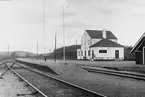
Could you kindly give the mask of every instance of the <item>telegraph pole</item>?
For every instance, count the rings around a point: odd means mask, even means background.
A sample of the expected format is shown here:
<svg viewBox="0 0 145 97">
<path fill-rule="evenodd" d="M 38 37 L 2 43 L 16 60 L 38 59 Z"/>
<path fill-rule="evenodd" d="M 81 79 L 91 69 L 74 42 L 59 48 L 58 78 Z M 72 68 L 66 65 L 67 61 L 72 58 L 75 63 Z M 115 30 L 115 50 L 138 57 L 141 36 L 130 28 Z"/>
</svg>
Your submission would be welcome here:
<svg viewBox="0 0 145 97">
<path fill-rule="evenodd" d="M 0 0 L 1 2 L 5 1 L 3 2 L 8 1 L 14 1 L 12 0 Z M 8 58 L 9 56 L 9 43 L 8 45 Z"/>
<path fill-rule="evenodd" d="M 37 42 L 37 60 L 38 58 L 38 40 Z"/>
<path fill-rule="evenodd" d="M 9 43 L 8 45 L 8 58 L 9 56 Z"/>
<path fill-rule="evenodd" d="M 46 15 L 45 11 L 46 13 L 46 7 L 45 9 L 46 5 L 45 6 L 46 1 L 44 0 L 43 5 L 43 9 L 44 21 L 43 19 L 44 25 L 44 29 L 43 27 L 44 31 L 43 35 L 44 33 L 43 37 L 44 45 L 43 43 L 44 49 L 44 56 L 46 52 L 45 48 L 45 43 L 46 45 L 45 41 L 46 43 L 45 36 L 46 28 L 46 24 L 45 17 L 46 19 Z"/>
<path fill-rule="evenodd" d="M 51 47 L 49 50 L 49 53 L 51 53 Z"/>
<path fill-rule="evenodd" d="M 65 27 L 64 14 L 64 5 L 63 7 L 63 59 L 65 62 Z"/>
<path fill-rule="evenodd" d="M 56 62 L 56 45 L 57 33 L 55 31 L 55 54 L 54 58 L 55 60 L 54 61 Z"/>
</svg>

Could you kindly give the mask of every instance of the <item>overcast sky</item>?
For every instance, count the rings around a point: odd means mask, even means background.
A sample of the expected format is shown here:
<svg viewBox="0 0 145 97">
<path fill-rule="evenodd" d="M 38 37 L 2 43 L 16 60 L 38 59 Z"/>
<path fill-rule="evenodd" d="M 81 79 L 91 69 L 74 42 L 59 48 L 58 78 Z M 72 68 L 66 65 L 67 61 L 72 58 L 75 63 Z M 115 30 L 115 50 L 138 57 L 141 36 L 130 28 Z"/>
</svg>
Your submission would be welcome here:
<svg viewBox="0 0 145 97">
<path fill-rule="evenodd" d="M 66 42 L 65 40 L 66 45 L 71 45 L 76 44 L 76 39 L 79 45 L 81 37 L 86 29 L 95 30 L 100 30 L 104 29 L 112 31 L 118 39 L 118 43 L 124 45 L 133 46 L 145 31 L 145 0 L 16 0 L 8 1 L 0 0 L 0 38 L 0 51 L 7 51 L 9 43 L 10 47 L 10 51 L 28 51 L 36 53 L 37 41 L 39 45 L 39 53 L 49 52 L 50 50 L 54 49 L 54 33 L 57 32 L 57 47 L 61 47 L 63 44 L 62 15 L 63 11 L 63 5 L 64 7 L 65 32 Z"/>
</svg>

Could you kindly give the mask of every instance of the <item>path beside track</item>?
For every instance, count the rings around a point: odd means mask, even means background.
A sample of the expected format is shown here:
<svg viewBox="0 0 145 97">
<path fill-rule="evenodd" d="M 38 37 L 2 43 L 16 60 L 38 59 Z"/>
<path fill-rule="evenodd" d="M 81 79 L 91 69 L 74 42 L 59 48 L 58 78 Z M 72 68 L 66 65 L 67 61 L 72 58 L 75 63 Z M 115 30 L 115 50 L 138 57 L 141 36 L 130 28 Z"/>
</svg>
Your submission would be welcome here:
<svg viewBox="0 0 145 97">
<path fill-rule="evenodd" d="M 85 87 L 86 88 L 93 90 L 94 91 L 98 92 L 98 93 L 103 94 L 109 96 L 109 97 L 124 97 L 124 96 L 127 96 L 127 97 L 138 97 L 139 96 L 139 97 L 144 97 L 145 96 L 145 86 L 144 86 L 145 82 L 144 81 L 137 81 L 138 80 L 128 79 L 128 78 L 121 78 L 116 76 L 106 75 L 105 74 L 92 74 L 92 73 L 88 73 L 84 75 L 81 75 L 81 76 L 80 75 L 75 75 L 75 76 L 59 76 L 57 75 L 57 77 L 58 77 L 64 80 L 71 82 L 72 83 Z M 50 63 L 46 64 L 46 62 L 44 62 L 45 64 L 42 63 L 42 61 L 41 61 L 41 65 L 47 65 L 48 66 L 48 64 L 50 64 Z M 40 62 L 40 61 L 35 61 L 35 62 L 38 62 L 38 64 L 40 64 L 39 62 Z M 35 60 L 31 61 L 32 62 Z M 60 64 L 58 64 L 59 66 Z M 52 64 L 53 65 L 53 64 Z M 68 64 L 69 65 L 69 64 Z M 48 73 L 49 74 L 49 73 Z"/>
</svg>

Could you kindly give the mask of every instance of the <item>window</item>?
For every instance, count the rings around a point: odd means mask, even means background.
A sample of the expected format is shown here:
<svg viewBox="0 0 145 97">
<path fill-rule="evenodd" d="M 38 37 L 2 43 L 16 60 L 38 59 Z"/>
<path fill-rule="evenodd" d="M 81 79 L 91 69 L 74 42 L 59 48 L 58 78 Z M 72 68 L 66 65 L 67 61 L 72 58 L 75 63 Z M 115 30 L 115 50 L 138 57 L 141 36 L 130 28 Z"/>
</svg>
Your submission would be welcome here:
<svg viewBox="0 0 145 97">
<path fill-rule="evenodd" d="M 91 40 L 92 39 L 88 40 L 88 45 L 91 45 Z"/>
<path fill-rule="evenodd" d="M 90 50 L 88 50 L 88 56 L 90 56 Z"/>
<path fill-rule="evenodd" d="M 83 56 L 83 51 L 81 51 L 81 56 Z"/>
<path fill-rule="evenodd" d="M 78 56 L 80 56 L 80 51 L 78 51 Z"/>
<path fill-rule="evenodd" d="M 86 56 L 86 50 L 85 52 L 85 58 Z"/>
<path fill-rule="evenodd" d="M 99 53 L 107 53 L 107 50 L 99 50 Z"/>
<path fill-rule="evenodd" d="M 83 41 L 81 41 L 81 45 L 83 46 Z"/>
</svg>

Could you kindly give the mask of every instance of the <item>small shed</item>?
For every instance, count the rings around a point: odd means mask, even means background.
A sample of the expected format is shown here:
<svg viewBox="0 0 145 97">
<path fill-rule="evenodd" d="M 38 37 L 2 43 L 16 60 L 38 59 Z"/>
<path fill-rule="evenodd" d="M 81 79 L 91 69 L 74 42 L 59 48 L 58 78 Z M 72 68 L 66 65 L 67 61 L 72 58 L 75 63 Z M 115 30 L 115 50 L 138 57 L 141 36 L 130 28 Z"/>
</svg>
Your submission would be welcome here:
<svg viewBox="0 0 145 97">
<path fill-rule="evenodd" d="M 135 62 L 136 60 L 136 64 L 140 64 L 145 65 L 145 32 L 136 43 L 133 47 L 133 50 L 132 48 L 131 53 L 135 53 L 136 58 Z"/>
</svg>

